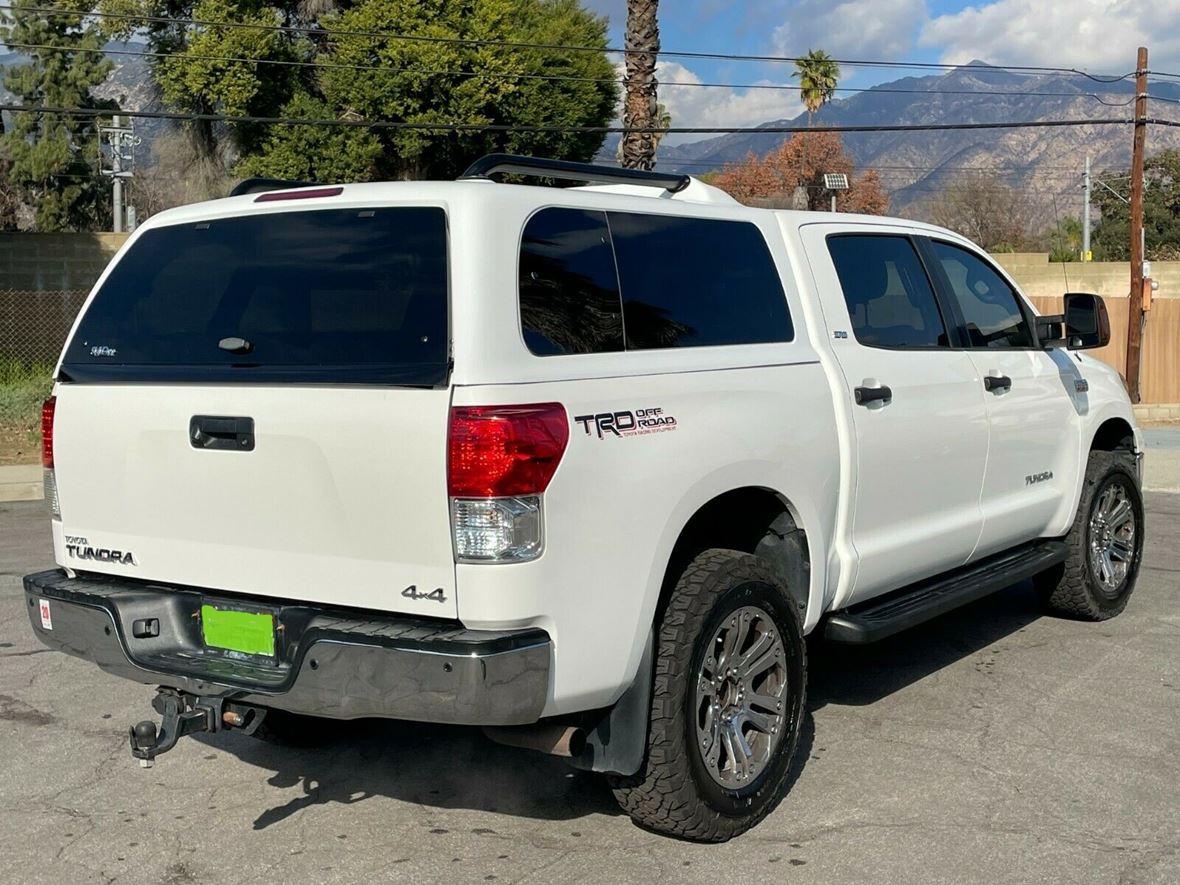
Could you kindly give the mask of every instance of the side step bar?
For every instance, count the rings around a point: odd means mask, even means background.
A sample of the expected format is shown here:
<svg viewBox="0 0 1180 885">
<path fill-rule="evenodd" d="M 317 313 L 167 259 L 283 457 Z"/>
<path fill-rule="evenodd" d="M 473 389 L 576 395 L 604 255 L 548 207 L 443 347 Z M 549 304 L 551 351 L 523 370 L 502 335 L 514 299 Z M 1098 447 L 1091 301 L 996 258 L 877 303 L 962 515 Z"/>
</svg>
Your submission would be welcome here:
<svg viewBox="0 0 1180 885">
<path fill-rule="evenodd" d="M 867 644 L 887 637 L 1026 579 L 1065 560 L 1068 552 L 1064 542 L 1051 540 L 1038 542 L 1000 554 L 959 570 L 922 581 L 878 599 L 869 600 L 834 613 L 826 620 L 825 637 L 831 641 L 854 644 Z"/>
</svg>

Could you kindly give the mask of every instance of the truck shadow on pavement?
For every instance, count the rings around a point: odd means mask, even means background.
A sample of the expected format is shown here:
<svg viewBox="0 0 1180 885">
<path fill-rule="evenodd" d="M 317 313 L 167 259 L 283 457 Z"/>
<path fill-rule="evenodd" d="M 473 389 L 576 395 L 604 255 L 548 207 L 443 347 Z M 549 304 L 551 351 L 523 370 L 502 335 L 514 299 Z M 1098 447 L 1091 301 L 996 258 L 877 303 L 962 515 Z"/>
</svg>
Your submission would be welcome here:
<svg viewBox="0 0 1180 885">
<path fill-rule="evenodd" d="M 395 721 L 326 722 L 322 730 L 308 736 L 315 745 L 296 747 L 273 744 L 239 734 L 195 735 L 195 739 L 218 751 L 228 751 L 248 764 L 271 773 L 266 782 L 285 793 L 299 787 L 299 794 L 258 814 L 253 829 L 264 830 L 310 807 L 334 803 L 350 805 L 378 795 L 440 809 L 466 809 L 550 821 L 573 820 L 596 814 L 621 815 L 604 776 L 572 769 L 559 759 L 491 743 L 478 729 Z M 830 705 L 867 706 L 1020 630 L 1044 615 L 1031 585 L 1027 581 L 870 647 L 841 646 L 816 638 L 809 642 L 809 703 L 789 781 L 793 785 L 812 754 L 815 734 L 811 711 Z M 472 832 L 487 834 L 495 832 L 482 826 Z"/>
<path fill-rule="evenodd" d="M 504 747 L 489 741 L 478 729 L 380 720 L 334 723 L 320 746 L 299 748 L 277 745 L 237 734 L 197 735 L 193 738 L 218 751 L 229 752 L 246 763 L 273 772 L 266 782 L 279 789 L 301 788 L 298 796 L 261 812 L 254 822 L 254 830 L 263 830 L 313 806 L 335 803 L 348 806 L 377 795 L 440 809 L 466 809 L 549 821 L 574 820 L 597 814 L 622 815 L 603 775 L 571 769 L 561 760 L 525 750 Z M 799 747 L 787 782 L 793 786 L 812 750 L 814 730 L 812 719 L 807 713 L 801 730 Z M 482 826 L 472 831 L 483 836 L 495 831 Z"/>
<path fill-rule="evenodd" d="M 817 710 L 827 705 L 862 706 L 874 703 L 1023 629 L 1046 614 L 1030 581 L 1025 581 L 943 615 L 931 621 L 871 645 L 853 646 L 828 642 L 814 634 L 809 641 L 809 709 Z"/>
</svg>

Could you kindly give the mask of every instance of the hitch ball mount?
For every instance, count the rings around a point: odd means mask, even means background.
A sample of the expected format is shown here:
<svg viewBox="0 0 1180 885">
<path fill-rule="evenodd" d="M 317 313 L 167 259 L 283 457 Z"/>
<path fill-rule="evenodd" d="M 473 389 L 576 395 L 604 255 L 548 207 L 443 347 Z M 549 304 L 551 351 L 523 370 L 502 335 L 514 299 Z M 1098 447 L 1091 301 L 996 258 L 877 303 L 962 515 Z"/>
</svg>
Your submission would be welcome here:
<svg viewBox="0 0 1180 885">
<path fill-rule="evenodd" d="M 230 728 L 240 729 L 247 734 L 253 734 L 262 723 L 266 709 L 232 702 L 220 697 L 200 697 L 161 687 L 151 705 L 163 717 L 159 728 L 150 720 L 142 721 L 128 729 L 132 756 L 138 760 L 142 768 L 151 768 L 157 756 L 172 749 L 181 737 L 200 732 L 214 732 Z"/>
</svg>

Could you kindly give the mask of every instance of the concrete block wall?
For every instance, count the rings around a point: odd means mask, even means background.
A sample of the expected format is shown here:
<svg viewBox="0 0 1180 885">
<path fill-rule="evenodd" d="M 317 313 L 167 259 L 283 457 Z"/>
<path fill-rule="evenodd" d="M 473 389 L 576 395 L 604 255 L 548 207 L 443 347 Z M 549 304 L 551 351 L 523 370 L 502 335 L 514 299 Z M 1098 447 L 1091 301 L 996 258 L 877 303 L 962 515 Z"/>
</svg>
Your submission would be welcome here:
<svg viewBox="0 0 1180 885">
<path fill-rule="evenodd" d="M 1091 292 L 1107 297 L 1127 297 L 1130 286 L 1130 264 L 1123 262 L 1072 262 L 1050 263 L 1048 253 L 999 253 L 991 256 L 1012 275 L 1026 294 L 1031 297 L 1057 297 L 1068 291 Z M 1152 262 L 1152 277 L 1160 283 L 1154 297 L 1162 298 L 1180 298 L 1180 262 Z"/>
<path fill-rule="evenodd" d="M 0 290 L 43 291 L 88 290 L 129 235 L 110 233 L 0 233 Z"/>
</svg>

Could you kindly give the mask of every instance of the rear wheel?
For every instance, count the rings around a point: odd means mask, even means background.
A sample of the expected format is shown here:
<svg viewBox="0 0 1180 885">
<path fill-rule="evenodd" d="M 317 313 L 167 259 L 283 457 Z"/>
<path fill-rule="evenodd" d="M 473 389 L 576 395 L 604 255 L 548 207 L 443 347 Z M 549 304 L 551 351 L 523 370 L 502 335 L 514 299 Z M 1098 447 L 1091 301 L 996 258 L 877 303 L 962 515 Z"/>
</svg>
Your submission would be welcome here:
<svg viewBox="0 0 1180 885">
<path fill-rule="evenodd" d="M 1038 577 L 1037 582 L 1051 609 L 1067 616 L 1090 620 L 1104 620 L 1119 614 L 1125 607 L 1135 585 L 1141 559 L 1143 540 L 1143 505 L 1131 458 L 1120 452 L 1091 452 L 1075 522 L 1066 540 L 1070 553 L 1064 564 Z"/>
<path fill-rule="evenodd" d="M 696 556 L 681 576 L 660 622 L 647 754 L 643 769 L 633 777 L 612 779 L 616 798 L 637 823 L 655 831 L 698 841 L 722 842 L 753 827 L 769 813 L 782 795 L 799 735 L 805 699 L 806 652 L 796 607 L 785 592 L 780 575 L 757 557 L 735 551 L 713 549 Z"/>
</svg>

